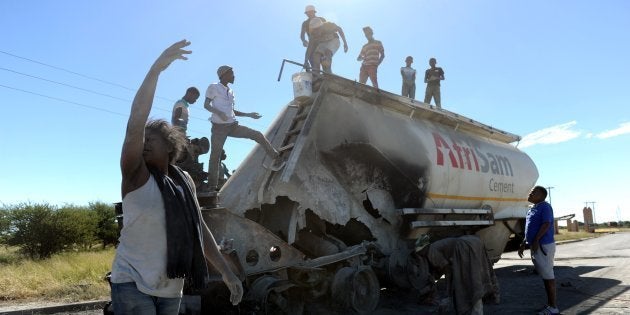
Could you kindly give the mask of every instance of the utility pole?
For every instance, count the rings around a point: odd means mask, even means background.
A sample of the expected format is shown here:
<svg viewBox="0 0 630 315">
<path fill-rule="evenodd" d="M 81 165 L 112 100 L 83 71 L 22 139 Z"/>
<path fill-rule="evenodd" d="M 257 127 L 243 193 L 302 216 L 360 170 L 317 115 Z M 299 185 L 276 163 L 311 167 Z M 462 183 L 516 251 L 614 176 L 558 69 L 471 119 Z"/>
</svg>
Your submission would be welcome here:
<svg viewBox="0 0 630 315">
<path fill-rule="evenodd" d="M 548 191 L 549 203 L 552 204 L 551 194 L 551 190 L 555 188 L 556 187 L 551 186 L 550 187 L 546 187 L 547 191 Z"/>
</svg>

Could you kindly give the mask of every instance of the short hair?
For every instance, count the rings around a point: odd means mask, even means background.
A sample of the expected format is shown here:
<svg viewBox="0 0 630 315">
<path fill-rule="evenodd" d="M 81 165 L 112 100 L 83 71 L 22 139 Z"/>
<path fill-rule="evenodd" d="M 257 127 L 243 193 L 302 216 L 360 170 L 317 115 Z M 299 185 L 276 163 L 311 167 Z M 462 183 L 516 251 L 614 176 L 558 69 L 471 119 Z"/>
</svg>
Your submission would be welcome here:
<svg viewBox="0 0 630 315">
<path fill-rule="evenodd" d="M 429 62 L 433 61 L 436 62 L 437 62 L 436 58 L 432 57 L 433 58 L 430 58 Z"/>
<path fill-rule="evenodd" d="M 366 32 L 372 33 L 373 35 L 373 32 L 372 28 L 369 26 L 365 26 L 367 27 L 363 27 L 363 31 Z"/>
<path fill-rule="evenodd" d="M 409 59 L 413 60 L 413 57 L 411 56 L 407 56 L 405 60 L 409 60 Z"/>
<path fill-rule="evenodd" d="M 184 133 L 178 128 L 171 125 L 163 119 L 153 119 L 148 121 L 145 127 L 145 131 L 151 131 L 159 133 L 162 137 L 165 140 L 173 146 L 173 151 L 169 153 L 169 163 L 176 161 L 185 151 L 187 147 L 187 140 Z"/>
<path fill-rule="evenodd" d="M 186 94 L 193 93 L 197 95 L 201 95 L 200 94 L 199 90 L 195 87 L 190 87 L 186 90 Z"/>
<path fill-rule="evenodd" d="M 539 191 L 543 196 L 544 197 L 543 200 L 547 198 L 548 193 L 546 188 L 541 186 L 536 186 L 532 189 Z"/>
</svg>

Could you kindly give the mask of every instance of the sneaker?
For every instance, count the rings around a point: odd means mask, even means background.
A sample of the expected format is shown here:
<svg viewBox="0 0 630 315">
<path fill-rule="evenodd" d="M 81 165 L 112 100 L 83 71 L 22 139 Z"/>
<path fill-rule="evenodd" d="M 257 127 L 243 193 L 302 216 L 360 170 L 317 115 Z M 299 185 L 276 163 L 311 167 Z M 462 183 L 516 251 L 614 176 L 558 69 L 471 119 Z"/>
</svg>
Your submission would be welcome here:
<svg viewBox="0 0 630 315">
<path fill-rule="evenodd" d="M 536 314 L 541 315 L 559 315 L 560 313 L 559 309 L 548 306 L 545 306 L 541 311 Z"/>
</svg>

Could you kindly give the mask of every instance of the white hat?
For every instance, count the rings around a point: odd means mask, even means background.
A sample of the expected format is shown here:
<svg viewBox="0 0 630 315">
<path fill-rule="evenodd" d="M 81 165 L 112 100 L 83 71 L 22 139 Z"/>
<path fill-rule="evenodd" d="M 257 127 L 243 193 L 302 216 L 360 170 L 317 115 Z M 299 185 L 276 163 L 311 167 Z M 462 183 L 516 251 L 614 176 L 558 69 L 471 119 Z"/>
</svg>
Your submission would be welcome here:
<svg viewBox="0 0 630 315">
<path fill-rule="evenodd" d="M 315 18 L 310 19 L 309 26 L 309 30 L 312 30 L 321 27 L 324 23 L 322 19 L 317 17 Z"/>
<path fill-rule="evenodd" d="M 305 13 L 311 11 L 315 11 L 316 13 L 316 10 L 314 6 L 315 5 L 307 5 L 305 8 Z"/>
</svg>

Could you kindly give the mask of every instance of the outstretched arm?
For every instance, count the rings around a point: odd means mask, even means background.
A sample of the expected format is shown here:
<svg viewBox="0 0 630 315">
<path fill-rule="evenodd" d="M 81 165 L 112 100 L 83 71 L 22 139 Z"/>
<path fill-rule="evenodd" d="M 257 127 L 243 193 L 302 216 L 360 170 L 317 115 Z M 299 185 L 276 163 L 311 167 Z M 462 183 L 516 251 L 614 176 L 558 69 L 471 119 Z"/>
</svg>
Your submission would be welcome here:
<svg viewBox="0 0 630 315">
<path fill-rule="evenodd" d="M 245 117 L 249 117 L 254 119 L 258 119 L 262 117 L 259 113 L 255 112 L 248 113 L 244 112 L 239 112 L 241 111 L 234 110 L 235 115 L 238 116 Z"/>
<path fill-rule="evenodd" d="M 144 130 L 152 105 L 159 75 L 164 70 L 176 59 L 188 60 L 185 54 L 190 54 L 191 51 L 182 49 L 190 44 L 187 40 L 182 40 L 165 49 L 152 65 L 134 98 L 123 144 L 121 156 L 122 186 L 122 196 L 144 184 L 149 177 L 149 173 L 145 165 L 144 160 L 142 155 L 144 147 Z"/>
<path fill-rule="evenodd" d="M 205 222 L 206 221 L 201 220 L 202 224 L 204 245 L 204 252 L 206 260 L 209 262 L 221 273 L 223 281 L 231 292 L 230 300 L 233 305 L 239 304 L 242 298 L 243 292 L 242 284 L 240 280 L 229 267 L 222 255 L 218 249 L 216 241 Z"/>
</svg>

